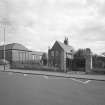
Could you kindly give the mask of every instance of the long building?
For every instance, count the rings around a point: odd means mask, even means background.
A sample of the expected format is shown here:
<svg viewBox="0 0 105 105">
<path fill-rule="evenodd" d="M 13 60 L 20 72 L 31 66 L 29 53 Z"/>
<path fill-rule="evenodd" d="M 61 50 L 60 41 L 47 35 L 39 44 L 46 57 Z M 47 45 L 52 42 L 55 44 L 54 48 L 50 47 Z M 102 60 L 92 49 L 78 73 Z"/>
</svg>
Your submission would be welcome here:
<svg viewBox="0 0 105 105">
<path fill-rule="evenodd" d="M 5 58 L 8 62 L 9 61 L 10 64 L 12 65 L 16 64 L 14 65 L 19 64 L 32 64 L 41 63 L 41 59 L 43 54 L 43 52 L 33 51 L 31 51 L 21 44 L 17 43 L 11 43 L 13 44 L 9 44 L 5 45 Z M 0 46 L 0 59 L 4 59 L 4 46 Z"/>
</svg>

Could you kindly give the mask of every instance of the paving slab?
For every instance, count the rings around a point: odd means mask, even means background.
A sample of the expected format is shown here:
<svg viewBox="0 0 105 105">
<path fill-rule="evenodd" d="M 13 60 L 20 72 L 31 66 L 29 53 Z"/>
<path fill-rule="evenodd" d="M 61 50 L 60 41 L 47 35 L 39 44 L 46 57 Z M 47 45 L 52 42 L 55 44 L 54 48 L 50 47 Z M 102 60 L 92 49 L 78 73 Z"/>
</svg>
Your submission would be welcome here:
<svg viewBox="0 0 105 105">
<path fill-rule="evenodd" d="M 4 72 L 9 72 L 20 73 L 25 74 L 38 75 L 52 76 L 58 77 L 71 78 L 83 79 L 94 80 L 101 81 L 105 81 L 105 75 L 97 75 L 87 74 L 81 73 L 83 74 L 76 73 L 78 74 L 72 73 L 74 74 L 70 73 L 67 73 L 53 72 L 44 71 L 34 70 L 35 71 L 31 70 L 27 70 L 13 69 L 9 69 L 7 70 L 3 71 L 5 70 L 0 70 Z"/>
</svg>

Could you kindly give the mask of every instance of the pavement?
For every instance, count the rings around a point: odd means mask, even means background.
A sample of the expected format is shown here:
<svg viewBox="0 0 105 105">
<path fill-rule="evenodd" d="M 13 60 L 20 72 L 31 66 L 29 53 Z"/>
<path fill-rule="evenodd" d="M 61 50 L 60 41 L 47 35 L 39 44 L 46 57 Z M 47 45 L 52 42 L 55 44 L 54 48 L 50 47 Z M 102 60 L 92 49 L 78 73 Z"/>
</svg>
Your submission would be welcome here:
<svg viewBox="0 0 105 105">
<path fill-rule="evenodd" d="M 37 70 L 31 71 L 33 70 L 27 70 L 13 69 L 6 69 L 8 70 L 3 71 L 5 70 L 0 70 L 0 71 L 7 72 L 20 73 L 25 74 L 38 75 L 50 76 L 57 77 L 70 78 L 83 79 L 93 80 L 100 81 L 105 81 L 105 75 L 98 75 L 92 74 L 94 75 L 90 74 L 86 74 L 81 72 L 82 73 L 76 73 L 72 72 L 66 73 L 55 72 L 41 71 Z"/>
<path fill-rule="evenodd" d="M 0 105 L 105 105 L 105 82 L 101 75 L 88 75 L 81 73 L 76 74 L 72 72 L 68 73 L 47 72 L 45 71 L 36 71 L 24 70 L 6 69 L 6 71 L 0 71 Z M 86 78 L 87 75 L 88 80 L 83 79 L 75 79 L 78 78 Z M 95 80 L 89 80 L 90 79 L 97 79 Z M 101 81 L 96 81 L 96 80 L 100 80 Z"/>
</svg>

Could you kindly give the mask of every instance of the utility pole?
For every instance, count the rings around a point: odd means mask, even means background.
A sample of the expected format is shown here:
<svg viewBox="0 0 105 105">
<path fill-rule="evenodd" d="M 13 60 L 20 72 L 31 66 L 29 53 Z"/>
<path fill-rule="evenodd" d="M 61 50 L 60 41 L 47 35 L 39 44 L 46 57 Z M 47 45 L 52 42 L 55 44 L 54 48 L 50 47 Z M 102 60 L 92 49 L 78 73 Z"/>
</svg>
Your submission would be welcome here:
<svg viewBox="0 0 105 105">
<path fill-rule="evenodd" d="M 10 24 L 10 23 L 7 18 L 3 18 L 0 22 L 1 26 L 3 30 L 3 43 L 4 41 L 3 46 L 3 56 L 4 68 L 4 72 L 6 70 L 5 65 L 6 67 L 6 47 L 5 49 L 6 45 L 5 47 L 6 39 L 5 41 L 6 37 L 6 26 Z"/>
<path fill-rule="evenodd" d="M 92 53 L 91 56 L 91 69 L 93 69 L 93 64 Z"/>
<path fill-rule="evenodd" d="M 3 30 L 4 32 L 4 72 L 5 70 L 5 66 L 6 62 L 5 57 L 6 59 L 6 55 L 5 51 L 6 53 L 5 48 L 5 25 Z"/>
</svg>

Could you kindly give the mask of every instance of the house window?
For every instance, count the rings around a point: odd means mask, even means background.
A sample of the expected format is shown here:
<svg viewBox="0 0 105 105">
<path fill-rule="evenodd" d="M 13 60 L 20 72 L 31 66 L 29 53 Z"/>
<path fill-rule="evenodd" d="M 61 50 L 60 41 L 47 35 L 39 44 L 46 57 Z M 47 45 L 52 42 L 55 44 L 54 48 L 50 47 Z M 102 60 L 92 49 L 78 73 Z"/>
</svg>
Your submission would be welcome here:
<svg viewBox="0 0 105 105">
<path fill-rule="evenodd" d="M 58 56 L 59 54 L 59 52 L 57 51 L 55 51 L 55 56 Z"/>
<path fill-rule="evenodd" d="M 27 64 L 29 59 L 29 54 L 30 53 L 26 52 L 26 59 L 25 57 Z"/>
<path fill-rule="evenodd" d="M 19 59 L 20 63 L 24 63 L 25 61 L 25 52 L 19 52 Z"/>
<path fill-rule="evenodd" d="M 42 57 L 43 56 L 39 56 L 40 61 Z"/>
<path fill-rule="evenodd" d="M 35 59 L 35 55 L 32 55 L 33 62 Z"/>
<path fill-rule="evenodd" d="M 70 50 L 70 52 L 73 52 L 73 50 Z"/>
<path fill-rule="evenodd" d="M 54 56 L 54 51 L 51 51 L 51 56 L 55 57 Z"/>
</svg>

